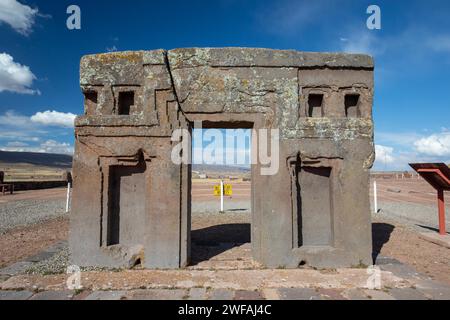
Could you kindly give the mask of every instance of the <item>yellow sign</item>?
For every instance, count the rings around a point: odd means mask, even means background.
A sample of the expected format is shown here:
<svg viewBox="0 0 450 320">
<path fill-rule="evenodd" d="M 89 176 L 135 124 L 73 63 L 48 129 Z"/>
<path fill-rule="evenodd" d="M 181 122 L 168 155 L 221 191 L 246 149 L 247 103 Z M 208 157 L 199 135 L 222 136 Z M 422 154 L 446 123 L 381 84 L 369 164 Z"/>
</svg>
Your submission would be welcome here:
<svg viewBox="0 0 450 320">
<path fill-rule="evenodd" d="M 224 187 L 224 194 L 227 196 L 232 196 L 233 192 L 232 191 L 232 185 L 230 184 L 225 184 Z"/>
<path fill-rule="evenodd" d="M 232 189 L 232 185 L 230 184 L 224 184 L 224 195 L 227 196 L 232 196 L 233 192 Z M 219 185 L 215 185 L 214 188 L 214 195 L 216 196 L 220 196 L 221 194 L 221 186 Z"/>
</svg>

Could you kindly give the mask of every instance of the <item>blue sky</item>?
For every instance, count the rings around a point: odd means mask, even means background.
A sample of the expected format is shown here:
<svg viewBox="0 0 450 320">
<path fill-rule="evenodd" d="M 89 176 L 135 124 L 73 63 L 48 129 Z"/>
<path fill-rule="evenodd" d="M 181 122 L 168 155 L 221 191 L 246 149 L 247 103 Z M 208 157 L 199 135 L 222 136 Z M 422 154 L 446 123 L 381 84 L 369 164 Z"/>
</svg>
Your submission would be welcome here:
<svg viewBox="0 0 450 320">
<path fill-rule="evenodd" d="M 374 114 L 377 157 L 375 169 L 384 170 L 407 169 L 407 163 L 414 161 L 450 161 L 450 18 L 450 4 L 447 0 L 405 1 L 318 0 L 314 1 L 245 1 L 239 0 L 203 1 L 123 1 L 78 1 L 0 0 L 0 149 L 48 152 L 69 153 L 73 150 L 73 116 L 83 112 L 83 103 L 79 85 L 79 61 L 82 55 L 117 50 L 154 49 L 158 48 L 243 46 L 310 51 L 345 51 L 372 54 L 376 61 Z M 71 3 L 81 7 L 81 30 L 67 30 L 66 25 L 66 9 Z M 366 28 L 367 6 L 375 4 L 381 8 L 381 30 L 370 30 Z"/>
</svg>

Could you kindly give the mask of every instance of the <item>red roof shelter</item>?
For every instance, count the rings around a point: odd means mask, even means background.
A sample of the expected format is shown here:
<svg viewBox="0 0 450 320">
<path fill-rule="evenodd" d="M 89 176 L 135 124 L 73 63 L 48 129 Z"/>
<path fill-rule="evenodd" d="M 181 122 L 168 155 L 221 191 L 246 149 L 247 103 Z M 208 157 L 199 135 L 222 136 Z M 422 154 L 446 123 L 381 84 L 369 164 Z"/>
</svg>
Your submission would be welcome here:
<svg viewBox="0 0 450 320">
<path fill-rule="evenodd" d="M 439 223 L 439 233 L 442 235 L 446 235 L 445 212 L 445 208 L 444 191 L 450 191 L 450 168 L 446 164 L 442 163 L 416 163 L 410 165 L 418 174 L 432 186 L 437 190 L 438 201 Z"/>
</svg>

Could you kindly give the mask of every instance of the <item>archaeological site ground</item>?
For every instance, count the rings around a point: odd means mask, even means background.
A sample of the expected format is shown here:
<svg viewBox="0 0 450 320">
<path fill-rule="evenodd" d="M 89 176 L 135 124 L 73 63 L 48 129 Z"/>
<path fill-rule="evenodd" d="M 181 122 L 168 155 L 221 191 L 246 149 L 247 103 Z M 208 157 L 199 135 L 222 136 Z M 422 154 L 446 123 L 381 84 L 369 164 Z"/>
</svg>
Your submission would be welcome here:
<svg viewBox="0 0 450 320">
<path fill-rule="evenodd" d="M 335 317 L 364 317 L 368 310 L 382 318 L 437 313 L 435 300 L 450 301 L 450 18 L 450 2 L 443 0 L 376 1 L 328 0 L 104 1 L 0 0 L 0 291 L 0 305 L 4 314 L 22 315 L 27 309 L 35 315 L 84 318 L 90 315 L 85 308 L 75 308 L 76 300 L 145 300 L 139 313 L 136 302 L 96 304 L 106 313 L 187 319 L 261 319 L 302 317 L 310 311 L 316 318 L 328 311 Z M 15 301 L 67 300 L 61 312 L 40 302 L 29 308 L 17 308 Z M 382 302 L 399 308 L 398 316 L 386 307 L 376 307 L 375 300 L 422 300 L 406 305 Z M 364 306 L 362 312 L 352 307 L 357 304 Z M 431 299 L 434 306 L 421 304 Z"/>
</svg>

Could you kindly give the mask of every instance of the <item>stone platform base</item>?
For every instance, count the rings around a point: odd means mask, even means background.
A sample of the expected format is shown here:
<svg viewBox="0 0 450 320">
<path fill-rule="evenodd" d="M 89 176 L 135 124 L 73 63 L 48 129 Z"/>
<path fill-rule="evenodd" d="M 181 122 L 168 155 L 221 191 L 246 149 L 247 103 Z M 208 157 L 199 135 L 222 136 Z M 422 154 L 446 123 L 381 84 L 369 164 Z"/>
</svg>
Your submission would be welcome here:
<svg viewBox="0 0 450 320">
<path fill-rule="evenodd" d="M 433 243 L 450 249 L 450 235 L 441 235 L 435 232 L 423 232 L 425 233 L 420 233 L 419 237 L 422 239 Z"/>
</svg>

